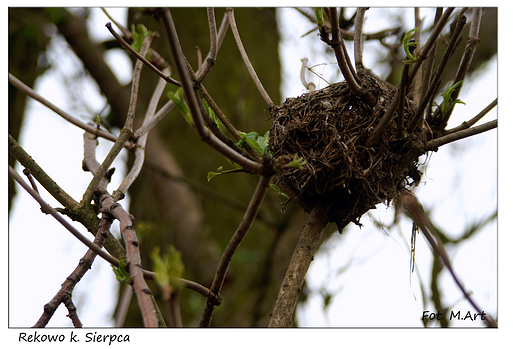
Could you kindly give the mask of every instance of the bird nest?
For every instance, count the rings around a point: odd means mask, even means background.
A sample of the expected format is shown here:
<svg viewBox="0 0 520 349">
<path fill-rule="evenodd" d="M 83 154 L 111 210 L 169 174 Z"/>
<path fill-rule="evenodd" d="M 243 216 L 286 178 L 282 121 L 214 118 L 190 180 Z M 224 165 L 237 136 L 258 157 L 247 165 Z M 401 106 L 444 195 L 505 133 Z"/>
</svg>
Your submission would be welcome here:
<svg viewBox="0 0 520 349">
<path fill-rule="evenodd" d="M 384 202 L 388 203 L 403 191 L 419 182 L 421 174 L 418 169 L 418 158 L 424 151 L 424 137 L 420 130 L 404 137 L 398 137 L 397 126 L 395 119 L 388 124 L 379 139 L 369 147 L 365 146 L 366 141 L 388 108 L 397 90 L 393 89 L 373 78 L 364 76 L 363 87 L 376 97 L 377 104 L 372 107 L 361 98 L 353 94 L 345 82 L 333 84 L 326 88 L 308 93 L 296 98 L 288 98 L 282 105 L 271 107 L 272 122 L 269 145 L 274 157 L 292 159 L 295 154 L 307 161 L 302 168 L 290 168 L 280 172 L 275 177 L 274 182 L 290 197 L 308 212 L 316 205 L 320 205 L 326 209 L 330 222 L 336 223 L 340 231 L 350 222 L 358 224 L 360 217 L 377 204 Z M 412 101 L 405 99 L 404 106 L 404 126 L 414 115 L 416 108 Z"/>
</svg>

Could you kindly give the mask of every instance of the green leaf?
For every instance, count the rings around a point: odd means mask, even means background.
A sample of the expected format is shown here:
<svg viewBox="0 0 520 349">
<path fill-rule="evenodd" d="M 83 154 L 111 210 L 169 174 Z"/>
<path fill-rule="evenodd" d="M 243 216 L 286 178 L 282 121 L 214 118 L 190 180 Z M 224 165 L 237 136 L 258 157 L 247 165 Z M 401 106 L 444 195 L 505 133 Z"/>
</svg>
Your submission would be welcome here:
<svg viewBox="0 0 520 349">
<path fill-rule="evenodd" d="M 130 283 L 130 278 L 126 270 L 126 263 L 124 259 L 120 259 L 119 261 L 119 265 L 120 266 L 116 267 L 112 265 L 113 272 L 115 273 L 116 277 L 117 280 L 121 282 L 122 281 L 128 283 Z"/>
<path fill-rule="evenodd" d="M 167 95 L 176 105 L 179 109 L 190 126 L 193 126 L 193 120 L 191 114 L 191 113 L 183 96 L 183 93 L 182 88 L 179 87 L 175 92 L 169 91 Z"/>
<path fill-rule="evenodd" d="M 219 172 L 208 172 L 207 177 L 208 183 L 213 177 L 223 174 L 223 167 L 221 166 L 216 170 Z"/>
<path fill-rule="evenodd" d="M 417 28 L 413 28 L 415 29 L 410 30 L 405 36 L 403 43 L 403 45 L 406 55 L 408 58 L 408 60 L 404 61 L 405 64 L 409 64 L 414 63 L 418 61 L 413 55 L 410 51 L 410 47 L 414 47 L 418 45 L 420 43 L 413 41 L 415 42 L 410 42 L 411 35 L 416 31 L 419 29 Z"/>
<path fill-rule="evenodd" d="M 258 141 L 259 144 L 262 151 L 261 155 L 268 154 L 269 152 L 269 139 L 270 131 L 268 131 L 263 135 L 265 136 L 259 136 Z"/>
<path fill-rule="evenodd" d="M 442 103 L 441 113 L 444 115 L 451 109 L 453 108 L 455 104 L 461 104 L 466 105 L 466 103 L 457 98 L 454 102 L 451 97 L 455 90 L 462 85 L 463 81 L 463 80 L 451 85 L 449 85 L 446 90 L 442 95 L 443 99 L 443 105 Z"/>
<path fill-rule="evenodd" d="M 316 20 L 317 24 L 320 28 L 323 27 L 324 23 L 323 8 L 321 7 L 315 7 L 314 10 L 316 16 Z"/>
<path fill-rule="evenodd" d="M 203 101 L 203 105 L 205 109 L 208 114 L 210 119 L 213 120 L 219 130 L 221 129 L 220 121 L 211 107 L 209 107 L 207 102 L 204 98 Z"/>
<path fill-rule="evenodd" d="M 286 194 L 277 186 L 273 184 L 270 184 L 270 187 L 277 192 L 277 194 L 281 195 L 282 196 L 287 199 L 290 199 L 290 197 Z"/>
<path fill-rule="evenodd" d="M 148 35 L 152 34 L 152 31 L 149 31 L 143 24 L 139 24 L 137 28 L 137 31 L 134 24 L 132 24 L 131 28 L 132 36 L 134 40 L 134 41 L 131 45 L 131 46 L 135 51 L 140 52 L 141 49 L 145 38 Z M 150 59 L 149 55 L 148 53 L 146 59 Z"/>
<path fill-rule="evenodd" d="M 292 161 L 287 164 L 286 167 L 293 168 L 302 168 L 307 162 L 306 160 L 298 156 L 298 154 L 294 154 Z"/>
<path fill-rule="evenodd" d="M 170 245 L 165 255 L 160 255 L 160 249 L 157 245 L 153 250 L 150 256 L 152 263 L 152 267 L 155 274 L 155 279 L 165 294 L 170 294 L 176 290 L 179 286 L 176 280 L 177 279 L 183 276 L 185 268 L 182 259 L 182 254 L 175 247 Z"/>
<path fill-rule="evenodd" d="M 237 142 L 237 146 L 244 148 L 243 144 L 246 143 L 251 146 L 251 148 L 260 155 L 269 154 L 268 146 L 269 140 L 269 131 L 265 132 L 264 136 L 259 136 L 258 132 L 251 132 L 247 133 L 238 131 L 243 138 Z"/>
</svg>

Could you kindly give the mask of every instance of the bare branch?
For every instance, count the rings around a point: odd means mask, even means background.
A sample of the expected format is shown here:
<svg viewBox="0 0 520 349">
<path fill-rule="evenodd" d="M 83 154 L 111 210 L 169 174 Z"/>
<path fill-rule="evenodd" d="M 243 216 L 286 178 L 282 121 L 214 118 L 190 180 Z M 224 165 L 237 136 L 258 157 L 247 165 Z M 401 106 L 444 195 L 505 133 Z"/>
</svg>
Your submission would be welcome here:
<svg viewBox="0 0 520 349">
<path fill-rule="evenodd" d="M 491 317 L 487 316 L 475 302 L 471 296 L 470 292 L 466 291 L 459 278 L 455 273 L 450 261 L 450 259 L 442 243 L 436 230 L 427 215 L 422 206 L 413 194 L 404 194 L 403 203 L 405 207 L 410 213 L 415 221 L 418 225 L 434 251 L 440 256 L 443 262 L 448 269 L 454 280 L 462 292 L 464 296 L 470 303 L 484 318 L 490 327 L 497 327 L 496 322 Z"/>
<path fill-rule="evenodd" d="M 134 70 L 132 81 L 130 101 L 130 105 L 125 122 L 124 128 L 129 128 L 127 129 L 133 130 L 133 126 L 135 114 L 136 107 L 138 98 L 138 92 L 139 90 L 141 73 L 143 65 L 143 61 L 137 60 Z M 140 54 L 141 56 L 145 56 L 149 49 L 153 39 L 153 35 L 147 35 L 144 39 L 141 49 Z"/>
<path fill-rule="evenodd" d="M 389 36 L 398 34 L 401 28 L 397 27 L 395 28 L 391 28 L 372 33 L 363 33 L 362 36 L 363 41 L 377 40 L 381 41 Z M 354 40 L 355 34 L 354 32 L 348 31 L 341 28 L 340 27 L 340 32 L 343 38 L 348 41 L 349 40 Z"/>
<path fill-rule="evenodd" d="M 399 101 L 398 102 L 397 125 L 398 137 L 404 137 L 404 130 L 403 126 L 404 120 L 404 102 L 406 94 L 408 89 L 409 81 L 408 82 L 409 65 L 405 64 L 402 75 L 401 81 L 399 85 L 398 94 Z"/>
<path fill-rule="evenodd" d="M 497 127 L 497 120 L 494 120 L 481 125 L 451 133 L 447 135 L 437 138 L 426 143 L 426 150 L 437 150 L 441 146 L 455 141 L 475 135 L 492 129 Z"/>
<path fill-rule="evenodd" d="M 139 248 L 139 244 L 134 225 L 134 217 L 128 213 L 110 196 L 106 190 L 96 189 L 96 200 L 101 207 L 101 212 L 111 215 L 120 222 L 120 231 L 126 246 L 127 256 L 127 267 L 129 270 L 130 282 L 136 295 L 141 313 L 142 314 L 145 327 L 158 327 L 158 321 L 154 305 L 152 299 L 152 294 L 147 285 L 144 279 Z"/>
<path fill-rule="evenodd" d="M 431 78 L 433 73 L 433 69 L 437 52 L 438 43 L 435 42 L 428 57 L 424 71 L 424 76 L 422 77 L 421 90 L 421 96 L 419 100 L 425 99 L 430 100 L 427 110 L 426 118 L 429 118 L 431 115 L 431 105 L 434 101 L 427 97 L 428 90 L 431 84 Z M 442 15 L 442 7 L 436 8 L 436 13 L 434 21 L 434 26 L 438 23 Z M 418 127 L 422 127 L 424 116 L 424 112 L 421 112 L 419 118 Z M 421 49 L 419 47 L 419 54 Z M 435 91 L 432 92 L 435 93 Z"/>
<path fill-rule="evenodd" d="M 216 51 L 218 52 L 225 36 L 227 32 L 227 30 L 229 26 L 229 17 L 227 13 L 225 11 L 221 25 L 218 32 L 217 40 L 217 44 Z"/>
<path fill-rule="evenodd" d="M 343 42 L 341 37 L 339 33 L 339 27 L 337 9 L 335 8 L 329 8 L 330 16 L 332 32 L 331 31 L 332 37 L 330 44 L 334 50 L 338 64 L 342 73 L 342 74 L 354 95 L 361 95 L 363 92 L 361 86 L 357 82 L 356 78 L 354 76 L 354 72 L 350 68 L 347 62 L 347 57 L 345 56 L 346 50 L 343 50 Z"/>
<path fill-rule="evenodd" d="M 83 139 L 84 149 L 84 153 L 83 151 L 84 156 L 82 164 L 82 169 L 85 171 L 91 171 L 93 175 L 97 172 L 100 166 L 99 162 L 96 159 L 96 154 L 95 150 L 97 146 L 97 138 L 88 132 L 84 132 Z"/>
<path fill-rule="evenodd" d="M 206 101 L 208 105 L 215 113 L 218 118 L 223 124 L 230 132 L 236 140 L 240 140 L 242 137 L 234 126 L 229 120 L 223 113 L 213 99 L 202 83 L 199 87 L 199 90 L 202 96 Z"/>
<path fill-rule="evenodd" d="M 307 66 L 308 58 L 303 58 L 301 59 L 302 63 L 302 66 L 300 72 L 300 79 L 306 90 L 310 91 L 308 92 L 312 92 L 314 91 L 316 87 L 314 83 L 310 82 L 311 83 L 307 83 L 305 74 L 307 69 Z"/>
<path fill-rule="evenodd" d="M 99 221 L 97 217 L 97 213 L 89 206 L 82 206 L 71 197 L 55 182 L 47 174 L 25 151 L 11 135 L 9 135 L 9 151 L 23 166 L 31 171 L 31 173 L 44 188 L 59 202 L 65 207 L 64 212 L 72 215 L 74 219 L 80 222 L 91 232 L 95 235 L 98 228 Z M 125 251 L 116 239 L 111 234 L 104 245 L 111 255 L 121 258 L 125 256 Z"/>
<path fill-rule="evenodd" d="M 228 244 L 223 254 L 215 275 L 211 288 L 211 292 L 215 294 L 219 294 L 223 284 L 232 259 L 236 251 L 245 237 L 255 219 L 264 197 L 269 187 L 271 177 L 264 177 L 262 176 L 260 180 L 246 212 L 242 220 L 235 233 Z M 199 327 L 209 327 L 213 312 L 217 304 L 216 305 L 209 297 L 206 301 L 199 325 Z"/>
<path fill-rule="evenodd" d="M 60 289 L 50 302 L 44 306 L 44 311 L 40 318 L 34 326 L 35 327 L 45 327 L 50 319 L 51 319 L 55 311 L 62 302 L 66 305 L 69 310 L 69 317 L 73 321 L 74 327 L 83 327 L 75 311 L 76 310 L 72 302 L 72 292 L 77 284 L 91 267 L 97 254 L 93 250 L 89 249 L 72 273 L 64 281 Z M 113 219 L 107 215 L 104 214 L 100 222 L 99 228 L 93 243 L 97 246 L 101 248 L 105 240 L 109 235 L 109 229 L 112 223 Z"/>
<path fill-rule="evenodd" d="M 32 189 L 18 174 L 10 165 L 9 168 L 9 175 L 25 189 L 44 209 L 44 210 L 50 214 L 66 228 L 70 232 L 83 243 L 103 258 L 111 263 L 118 263 L 118 260 L 110 255 L 99 247 L 95 245 L 68 222 L 53 208 L 44 201 L 37 192 Z"/>
<path fill-rule="evenodd" d="M 398 107 L 399 101 L 399 94 L 396 93 L 391 103 L 385 113 L 376 126 L 369 137 L 365 142 L 364 146 L 368 148 L 372 146 L 379 138 L 392 118 Z"/>
<path fill-rule="evenodd" d="M 474 117 L 468 121 L 465 121 L 460 125 L 454 128 L 445 131 L 444 135 L 450 134 L 462 130 L 469 128 L 481 119 L 492 109 L 497 105 L 497 98 L 487 106 L 479 113 Z"/>
<path fill-rule="evenodd" d="M 437 40 L 450 17 L 451 13 L 453 12 L 454 8 L 448 8 L 443 14 L 434 28 L 430 36 L 425 44 L 421 49 L 421 55 L 417 57 L 418 61 L 419 62 L 415 63 L 410 72 L 410 80 L 414 79 L 421 66 L 422 61 L 423 61 L 427 58 L 429 54 L 431 49 L 436 45 Z"/>
<path fill-rule="evenodd" d="M 124 127 L 122 128 L 117 140 L 107 155 L 103 162 L 94 175 L 83 195 L 80 205 L 84 205 L 90 203 L 92 199 L 94 191 L 97 187 L 99 182 L 108 170 L 111 165 L 122 149 L 123 146 L 132 135 L 133 123 L 135 115 L 135 110 L 137 102 L 141 71 L 144 62 L 137 60 L 132 80 L 132 84 L 130 104 Z M 145 55 L 151 45 L 152 35 L 147 35 L 143 43 L 140 54 Z"/>
<path fill-rule="evenodd" d="M 364 16 L 367 9 L 366 7 L 359 7 L 357 10 L 355 23 L 354 42 L 354 48 L 356 71 L 357 69 L 358 73 L 364 71 L 364 67 L 362 62 L 363 42 L 363 32 L 362 34 L 363 28 Z"/>
<path fill-rule="evenodd" d="M 128 189 L 138 176 L 141 171 L 145 158 L 145 150 L 148 134 L 147 132 L 138 139 L 135 154 L 135 159 L 131 169 L 116 191 L 113 194 L 114 199 L 118 201 L 124 197 Z M 152 128 L 152 123 L 156 124 L 160 118 L 154 115 L 161 96 L 162 96 L 167 81 L 160 79 L 149 103 L 148 109 L 145 115 L 142 129 L 146 124 L 148 128 Z M 169 109 L 169 107 L 173 108 L 173 103 L 168 102 L 165 111 Z M 171 70 L 168 66 L 163 73 L 170 74 Z"/>
<path fill-rule="evenodd" d="M 435 71 L 431 81 L 430 86 L 426 95 L 421 101 L 414 117 L 411 119 L 407 128 L 408 132 L 412 132 L 420 123 L 420 120 L 422 120 L 423 114 L 425 108 L 428 104 L 434 93 L 439 85 L 442 74 L 448 62 L 451 57 L 456 46 L 457 41 L 466 23 L 466 17 L 462 16 L 456 18 L 456 26 L 454 31 L 451 37 L 447 48 L 438 66 Z"/>
<path fill-rule="evenodd" d="M 418 30 L 414 33 L 415 39 L 418 43 L 418 45 L 415 49 L 415 54 L 417 57 L 420 53 L 420 49 L 419 47 L 421 38 L 422 26 L 422 20 L 420 16 L 420 8 L 415 6 L 414 11 L 414 17 L 415 27 Z M 422 80 L 423 77 L 422 74 L 417 74 L 414 80 L 409 81 L 409 85 L 411 86 L 412 90 L 412 100 L 418 103 L 420 99 Z"/>
<path fill-rule="evenodd" d="M 168 100 L 157 113 L 147 120 L 143 121 L 142 126 L 138 130 L 134 132 L 134 137 L 139 138 L 145 135 L 153 128 L 175 107 L 175 103 L 171 100 Z"/>
<path fill-rule="evenodd" d="M 44 98 L 39 94 L 16 78 L 16 77 L 9 73 L 9 82 L 19 90 L 28 96 L 44 105 L 53 111 L 67 121 L 80 128 L 96 136 L 97 137 L 101 137 L 115 142 L 117 140 L 117 136 L 112 134 L 93 125 L 84 123 L 78 119 L 59 108 Z M 129 143 L 125 143 L 125 147 L 131 149 L 132 145 Z"/>
<path fill-rule="evenodd" d="M 227 12 L 231 28 L 243 60 L 254 82 L 260 93 L 270 108 L 275 105 L 272 101 L 267 92 L 263 86 L 256 73 L 248 57 L 242 42 L 239 35 L 234 15 L 234 11 L 233 8 L 227 8 L 226 11 Z"/>
<path fill-rule="evenodd" d="M 468 72 L 479 41 L 478 37 L 482 13 L 482 8 L 473 8 L 470 30 L 467 40 L 467 43 L 455 78 L 453 84 L 455 84 L 460 81 L 464 81 Z M 446 125 L 454 109 L 452 107 L 444 116 L 440 112 L 440 106 L 435 114 L 442 120 L 441 125 Z M 452 99 L 456 100 L 463 86 L 463 82 L 452 94 Z"/>
</svg>

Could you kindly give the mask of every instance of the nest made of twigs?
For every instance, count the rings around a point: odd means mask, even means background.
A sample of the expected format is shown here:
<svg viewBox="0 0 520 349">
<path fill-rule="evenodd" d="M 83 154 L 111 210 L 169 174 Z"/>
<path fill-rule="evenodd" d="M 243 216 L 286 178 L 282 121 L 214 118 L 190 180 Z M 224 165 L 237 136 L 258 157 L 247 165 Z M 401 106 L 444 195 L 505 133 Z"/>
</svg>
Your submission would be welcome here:
<svg viewBox="0 0 520 349">
<path fill-rule="evenodd" d="M 323 89 L 311 92 L 296 98 L 289 98 L 281 105 L 271 108 L 272 122 L 269 145 L 274 157 L 292 157 L 296 154 L 308 162 L 301 168 L 287 169 L 278 173 L 275 178 L 275 184 L 308 212 L 318 203 L 326 209 L 330 221 L 336 223 L 340 231 L 350 222 L 359 223 L 359 218 L 378 203 L 384 202 L 388 203 L 407 187 L 417 184 L 421 174 L 418 169 L 418 158 L 423 152 L 423 137 L 420 130 L 399 139 L 396 121 L 392 120 L 386 127 L 380 138 L 370 148 L 364 145 L 390 104 L 397 90 L 386 85 L 371 77 L 363 77 L 363 85 L 379 101 L 373 108 L 361 98 L 353 94 L 345 82 L 333 84 Z M 406 98 L 404 105 L 404 125 L 415 113 L 415 104 Z"/>
</svg>

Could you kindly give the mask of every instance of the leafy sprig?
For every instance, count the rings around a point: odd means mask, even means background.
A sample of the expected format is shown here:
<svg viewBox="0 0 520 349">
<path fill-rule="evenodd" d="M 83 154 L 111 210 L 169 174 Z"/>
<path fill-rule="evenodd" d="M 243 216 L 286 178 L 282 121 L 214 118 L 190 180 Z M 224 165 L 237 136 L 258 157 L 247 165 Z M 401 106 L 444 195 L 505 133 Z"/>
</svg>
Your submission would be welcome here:
<svg viewBox="0 0 520 349">
<path fill-rule="evenodd" d="M 112 268 L 117 280 L 121 282 L 131 283 L 130 282 L 130 278 L 128 273 L 126 270 L 126 263 L 124 259 L 120 259 L 119 262 L 119 266 L 117 267 L 112 265 Z"/>
<path fill-rule="evenodd" d="M 265 136 L 261 136 L 256 132 L 251 132 L 247 133 L 238 131 L 242 138 L 237 142 L 237 146 L 244 148 L 244 143 L 249 144 L 260 156 L 267 155 L 271 155 L 269 149 L 268 145 L 269 139 L 269 130 L 263 135 Z"/>
<path fill-rule="evenodd" d="M 445 91 L 441 96 L 443 97 L 443 102 L 441 106 L 441 111 L 442 115 L 444 115 L 457 104 L 461 104 L 466 105 L 466 103 L 459 99 L 454 100 L 453 101 L 451 96 L 460 85 L 462 85 L 463 81 L 460 81 L 452 85 L 449 85 Z"/>
<path fill-rule="evenodd" d="M 413 33 L 417 31 L 418 29 L 419 28 L 415 28 L 411 30 L 406 33 L 403 43 L 404 50 L 408 59 L 403 62 L 406 64 L 411 64 L 419 61 L 418 60 L 417 58 L 413 56 L 413 50 L 415 50 L 415 47 L 419 44 L 417 41 L 413 40 L 410 39 Z"/>
<path fill-rule="evenodd" d="M 143 24 L 139 24 L 136 29 L 135 25 L 133 23 L 131 27 L 132 36 L 134 40 L 134 41 L 131 45 L 131 46 L 135 51 L 140 52 L 141 49 L 145 38 L 147 37 L 145 36 L 151 35 L 153 32 L 147 29 Z M 146 58 L 150 60 L 150 55 L 148 52 Z"/>
<path fill-rule="evenodd" d="M 164 255 L 161 255 L 159 246 L 155 247 L 150 256 L 155 274 L 155 279 L 165 294 L 169 294 L 175 291 L 179 286 L 176 280 L 183 276 L 185 268 L 182 259 L 181 252 L 176 249 L 175 247 L 170 245 L 167 251 Z"/>
</svg>

